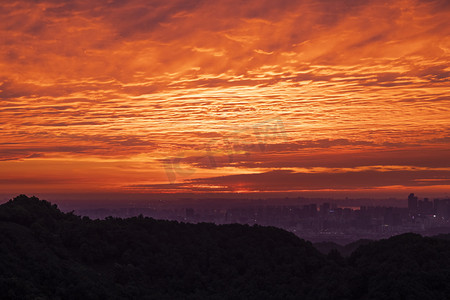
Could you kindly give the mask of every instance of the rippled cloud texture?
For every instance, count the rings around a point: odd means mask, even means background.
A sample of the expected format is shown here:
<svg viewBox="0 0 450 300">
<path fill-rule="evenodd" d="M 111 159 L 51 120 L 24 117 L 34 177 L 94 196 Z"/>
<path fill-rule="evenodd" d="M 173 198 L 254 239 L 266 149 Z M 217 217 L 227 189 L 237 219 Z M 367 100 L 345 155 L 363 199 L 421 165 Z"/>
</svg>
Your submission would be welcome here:
<svg viewBox="0 0 450 300">
<path fill-rule="evenodd" d="M 3 1 L 0 6 L 0 192 L 90 192 L 115 191 L 172 193 L 183 192 L 333 192 L 383 191 L 388 194 L 394 191 L 431 191 L 445 195 L 450 191 L 450 1 L 358 1 L 354 0 L 286 1 L 239 0 L 197 1 L 56 1 Z"/>
</svg>

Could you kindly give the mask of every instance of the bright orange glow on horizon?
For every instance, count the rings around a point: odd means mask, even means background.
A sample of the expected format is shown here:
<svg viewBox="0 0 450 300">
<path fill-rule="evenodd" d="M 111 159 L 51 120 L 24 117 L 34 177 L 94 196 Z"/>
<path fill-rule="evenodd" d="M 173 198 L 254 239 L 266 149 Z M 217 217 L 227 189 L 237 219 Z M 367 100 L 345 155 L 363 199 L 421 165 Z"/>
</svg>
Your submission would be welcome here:
<svg viewBox="0 0 450 300">
<path fill-rule="evenodd" d="M 208 1 L 83 1 L 44 1 L 10 1 L 0 4 L 0 193 L 148 192 L 153 193 L 300 193 L 339 191 L 349 193 L 364 191 L 385 193 L 420 190 L 446 196 L 450 191 L 450 3 L 444 0 L 426 1 L 288 1 L 230 0 Z"/>
</svg>

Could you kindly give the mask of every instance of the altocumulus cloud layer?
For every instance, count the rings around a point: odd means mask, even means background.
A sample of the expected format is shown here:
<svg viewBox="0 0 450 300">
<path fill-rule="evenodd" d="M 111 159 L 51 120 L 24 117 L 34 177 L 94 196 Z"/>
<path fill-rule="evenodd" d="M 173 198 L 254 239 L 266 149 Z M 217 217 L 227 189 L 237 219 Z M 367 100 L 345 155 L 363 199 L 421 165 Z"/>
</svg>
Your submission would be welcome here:
<svg viewBox="0 0 450 300">
<path fill-rule="evenodd" d="M 431 190 L 446 194 L 450 189 L 449 109 L 450 6 L 448 1 L 289 1 L 10 1 L 0 4 L 0 192 L 91 191 L 111 190 L 173 192 L 358 191 Z"/>
</svg>

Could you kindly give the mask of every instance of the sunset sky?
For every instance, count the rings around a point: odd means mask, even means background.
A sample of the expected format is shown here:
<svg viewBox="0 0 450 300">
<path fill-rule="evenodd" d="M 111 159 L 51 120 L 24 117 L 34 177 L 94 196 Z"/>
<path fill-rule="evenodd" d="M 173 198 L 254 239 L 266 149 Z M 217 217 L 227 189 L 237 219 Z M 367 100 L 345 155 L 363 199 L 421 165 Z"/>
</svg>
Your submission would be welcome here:
<svg viewBox="0 0 450 300">
<path fill-rule="evenodd" d="M 449 196 L 450 190 L 450 1 L 388 1 L 326 0 L 312 1 L 236 0 L 194 1 L 182 0 L 121 1 L 50 0 L 46 1 L 1 1 L 0 13 L 0 194 L 75 193 L 253 193 L 309 195 L 407 195 L 410 191 L 423 195 Z"/>
</svg>

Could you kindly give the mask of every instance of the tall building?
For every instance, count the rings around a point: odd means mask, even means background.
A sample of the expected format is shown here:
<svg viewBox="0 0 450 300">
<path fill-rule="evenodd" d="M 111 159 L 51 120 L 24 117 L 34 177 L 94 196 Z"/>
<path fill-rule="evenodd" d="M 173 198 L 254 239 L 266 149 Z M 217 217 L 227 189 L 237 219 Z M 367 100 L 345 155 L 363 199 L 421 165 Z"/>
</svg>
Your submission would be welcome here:
<svg viewBox="0 0 450 300">
<path fill-rule="evenodd" d="M 433 204 L 428 198 L 424 198 L 424 200 L 422 201 L 418 201 L 418 204 L 417 211 L 419 214 L 428 215 L 433 214 Z"/>
<path fill-rule="evenodd" d="M 417 213 L 418 203 L 418 198 L 413 194 L 415 193 L 411 193 L 408 197 L 408 210 L 411 217 Z"/>
<path fill-rule="evenodd" d="M 328 203 L 322 203 L 324 204 L 320 205 L 320 213 L 323 214 L 328 214 L 330 210 L 330 204 Z"/>
<path fill-rule="evenodd" d="M 434 202 L 435 203 L 434 205 L 435 211 L 437 216 L 441 218 L 448 219 L 450 218 L 450 199 L 445 199 L 439 200 L 441 199 L 435 199 Z"/>
</svg>

